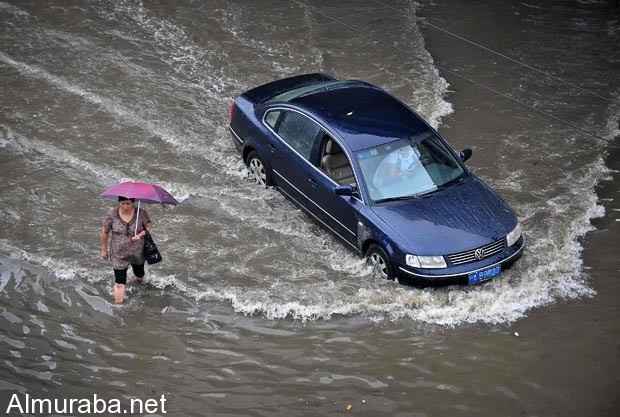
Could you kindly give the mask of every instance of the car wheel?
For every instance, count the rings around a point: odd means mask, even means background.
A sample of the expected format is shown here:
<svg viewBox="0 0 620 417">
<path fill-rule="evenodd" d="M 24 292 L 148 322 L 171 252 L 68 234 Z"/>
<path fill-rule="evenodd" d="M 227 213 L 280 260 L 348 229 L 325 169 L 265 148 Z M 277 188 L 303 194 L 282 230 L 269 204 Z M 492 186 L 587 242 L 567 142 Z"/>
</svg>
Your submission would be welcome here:
<svg viewBox="0 0 620 417">
<path fill-rule="evenodd" d="M 372 244 L 367 251 L 366 254 L 367 263 L 372 266 L 374 275 L 378 278 L 392 280 L 396 279 L 390 262 L 389 257 L 382 247 L 376 244 Z"/>
<path fill-rule="evenodd" d="M 247 159 L 247 164 L 249 171 L 248 177 L 254 182 L 265 187 L 272 186 L 272 181 L 271 174 L 264 162 L 260 156 L 257 151 L 252 151 L 249 155 Z"/>
</svg>

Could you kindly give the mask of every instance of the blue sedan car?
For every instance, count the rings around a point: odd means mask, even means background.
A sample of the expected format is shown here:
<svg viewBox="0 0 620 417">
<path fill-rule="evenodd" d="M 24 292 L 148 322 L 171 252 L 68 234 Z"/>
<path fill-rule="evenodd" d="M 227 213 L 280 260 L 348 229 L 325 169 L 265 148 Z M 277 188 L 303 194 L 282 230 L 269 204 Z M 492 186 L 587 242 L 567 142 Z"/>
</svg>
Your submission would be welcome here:
<svg viewBox="0 0 620 417">
<path fill-rule="evenodd" d="M 234 142 L 249 170 L 250 177 L 263 186 L 274 186 L 286 197 L 340 239 L 356 253 L 368 259 L 378 276 L 420 286 L 474 284 L 497 276 L 521 256 L 524 242 L 518 220 L 509 206 L 492 190 L 468 170 L 464 163 L 473 154 L 469 148 L 457 154 L 441 136 L 410 108 L 382 89 L 362 81 L 340 81 L 320 72 L 283 79 L 249 90 L 236 98 L 231 109 L 229 126 Z"/>
</svg>

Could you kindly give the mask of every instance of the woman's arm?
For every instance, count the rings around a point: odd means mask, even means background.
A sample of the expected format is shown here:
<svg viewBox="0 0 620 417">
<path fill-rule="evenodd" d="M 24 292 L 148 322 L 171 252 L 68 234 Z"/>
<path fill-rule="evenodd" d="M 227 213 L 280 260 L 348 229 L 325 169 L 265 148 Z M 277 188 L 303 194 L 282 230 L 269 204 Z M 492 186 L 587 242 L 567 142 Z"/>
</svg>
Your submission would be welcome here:
<svg viewBox="0 0 620 417">
<path fill-rule="evenodd" d="M 105 227 L 103 227 L 101 233 L 101 255 L 103 259 L 108 259 L 109 257 L 107 245 L 108 237 L 108 229 L 107 231 Z"/>
<path fill-rule="evenodd" d="M 133 236 L 132 239 L 134 241 L 140 240 L 142 238 L 146 235 L 146 231 L 142 230 L 141 231 L 136 234 L 138 235 Z M 150 231 L 152 227 L 152 225 L 150 222 L 145 225 L 145 229 L 148 231 Z"/>
</svg>

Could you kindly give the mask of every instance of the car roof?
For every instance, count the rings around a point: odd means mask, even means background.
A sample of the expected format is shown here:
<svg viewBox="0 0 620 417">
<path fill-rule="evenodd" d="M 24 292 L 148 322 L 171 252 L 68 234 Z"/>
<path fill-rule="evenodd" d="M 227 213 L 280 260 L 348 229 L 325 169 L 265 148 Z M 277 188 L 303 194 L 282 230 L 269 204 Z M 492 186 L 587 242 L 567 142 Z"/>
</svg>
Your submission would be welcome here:
<svg viewBox="0 0 620 417">
<path fill-rule="evenodd" d="M 383 90 L 370 84 L 361 82 L 344 82 L 328 87 L 308 92 L 289 101 L 289 103 L 297 105 L 306 109 L 322 119 L 342 137 L 351 150 L 356 151 L 383 144 L 418 134 L 430 128 L 423 119 L 397 99 Z"/>
</svg>

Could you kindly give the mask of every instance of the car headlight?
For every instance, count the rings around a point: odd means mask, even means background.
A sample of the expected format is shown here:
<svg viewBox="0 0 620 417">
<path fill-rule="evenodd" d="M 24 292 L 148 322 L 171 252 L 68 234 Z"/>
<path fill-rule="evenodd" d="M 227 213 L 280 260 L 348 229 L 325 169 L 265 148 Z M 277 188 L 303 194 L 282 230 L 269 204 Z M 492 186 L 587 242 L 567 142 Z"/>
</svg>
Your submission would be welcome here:
<svg viewBox="0 0 620 417">
<path fill-rule="evenodd" d="M 432 269 L 447 268 L 447 265 L 443 256 L 420 256 L 408 254 L 406 256 L 406 264 L 413 267 L 418 268 Z"/>
<path fill-rule="evenodd" d="M 522 234 L 522 233 L 519 221 L 514 229 L 506 236 L 507 242 L 507 246 L 510 247 L 516 243 L 520 238 Z"/>
</svg>

